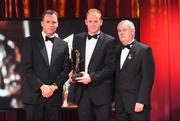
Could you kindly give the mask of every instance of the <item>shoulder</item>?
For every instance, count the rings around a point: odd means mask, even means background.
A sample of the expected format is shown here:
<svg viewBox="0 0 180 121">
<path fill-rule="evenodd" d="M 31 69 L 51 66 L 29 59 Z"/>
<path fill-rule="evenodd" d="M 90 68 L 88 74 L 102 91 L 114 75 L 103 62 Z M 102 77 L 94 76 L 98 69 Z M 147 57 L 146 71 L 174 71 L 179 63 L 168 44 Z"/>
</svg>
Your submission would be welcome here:
<svg viewBox="0 0 180 121">
<path fill-rule="evenodd" d="M 115 38 L 108 34 L 101 32 L 99 38 L 99 39 L 103 41 L 103 43 L 109 45 L 110 44 L 114 46 L 116 45 L 116 41 Z"/>
<path fill-rule="evenodd" d="M 139 49 L 141 51 L 152 51 L 152 49 L 149 45 L 136 41 L 135 40 L 135 44 L 138 50 Z"/>
<path fill-rule="evenodd" d="M 106 39 L 112 39 L 110 40 L 115 39 L 114 37 L 110 35 L 103 32 L 101 32 L 100 35 L 101 35 Z"/>
<path fill-rule="evenodd" d="M 108 34 L 101 32 L 100 35 L 100 39 L 101 39 L 105 42 L 110 42 L 115 43 L 116 42 L 114 37 Z"/>
<path fill-rule="evenodd" d="M 149 45 L 142 43 L 139 42 L 139 43 L 141 47 L 141 48 L 146 49 L 151 49 L 151 47 Z"/>
<path fill-rule="evenodd" d="M 79 44 L 84 41 L 86 40 L 87 32 L 83 32 L 81 33 L 75 34 L 73 38 L 73 44 L 77 44 L 75 43 Z"/>
<path fill-rule="evenodd" d="M 23 42 L 25 44 L 29 44 L 35 39 L 34 36 L 28 36 L 27 38 L 26 36 Z"/>
<path fill-rule="evenodd" d="M 87 32 L 83 32 L 81 33 L 76 34 L 74 35 L 75 39 L 76 37 L 79 38 L 84 38 L 87 34 Z"/>
<path fill-rule="evenodd" d="M 25 36 L 25 41 L 29 41 L 33 40 L 34 36 L 27 36 L 26 38 Z"/>
<path fill-rule="evenodd" d="M 62 38 L 58 37 L 55 38 L 57 42 L 64 45 L 68 45 L 68 42 L 64 41 Z"/>
<path fill-rule="evenodd" d="M 36 35 L 31 35 L 25 38 L 26 41 L 33 41 L 38 40 L 42 38 L 42 35 L 40 34 L 34 34 Z"/>
</svg>

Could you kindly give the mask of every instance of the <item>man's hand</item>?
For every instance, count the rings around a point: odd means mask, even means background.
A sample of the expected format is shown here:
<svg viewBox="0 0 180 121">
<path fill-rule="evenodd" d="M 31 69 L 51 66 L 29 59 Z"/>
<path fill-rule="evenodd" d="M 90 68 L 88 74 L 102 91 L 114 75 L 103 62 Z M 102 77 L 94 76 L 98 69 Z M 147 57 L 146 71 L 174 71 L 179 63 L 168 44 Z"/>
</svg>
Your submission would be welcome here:
<svg viewBox="0 0 180 121">
<path fill-rule="evenodd" d="M 72 80 L 71 77 L 67 80 L 69 83 L 73 83 L 72 84 L 76 82 Z"/>
<path fill-rule="evenodd" d="M 53 92 L 58 89 L 58 87 L 55 83 L 50 86 L 50 87 Z"/>
<path fill-rule="evenodd" d="M 91 78 L 90 78 L 89 74 L 88 74 L 84 72 L 80 72 L 83 73 L 83 77 L 79 77 L 75 79 L 79 80 L 77 81 L 78 83 L 82 83 L 86 85 L 92 82 Z"/>
<path fill-rule="evenodd" d="M 43 97 L 48 98 L 52 96 L 55 90 L 53 89 L 54 88 L 48 85 L 43 84 L 40 88 L 41 89 L 41 93 Z M 51 90 L 51 88 L 52 88 L 52 89 Z"/>
<path fill-rule="evenodd" d="M 142 112 L 144 107 L 144 104 L 140 103 L 137 102 L 135 105 L 135 112 Z"/>
</svg>

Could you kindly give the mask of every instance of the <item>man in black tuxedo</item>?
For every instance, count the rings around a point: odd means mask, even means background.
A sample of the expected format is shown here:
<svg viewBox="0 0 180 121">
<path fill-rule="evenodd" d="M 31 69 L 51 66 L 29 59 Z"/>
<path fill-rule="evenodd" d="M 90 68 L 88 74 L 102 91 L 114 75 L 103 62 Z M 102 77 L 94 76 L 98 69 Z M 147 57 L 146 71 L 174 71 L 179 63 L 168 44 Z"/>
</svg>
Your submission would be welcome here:
<svg viewBox="0 0 180 121">
<path fill-rule="evenodd" d="M 150 119 L 150 101 L 151 91 L 154 79 L 154 72 L 155 70 L 153 57 L 151 48 L 150 47 L 139 42 L 134 39 L 135 33 L 135 29 L 134 25 L 131 21 L 127 20 L 123 20 L 117 25 L 117 29 L 120 43 L 117 47 L 117 51 L 119 56 L 117 57 L 116 68 L 116 82 L 115 101 L 115 105 L 116 117 L 117 121 L 149 121 Z"/>
<path fill-rule="evenodd" d="M 74 36 L 73 45 L 73 50 L 79 52 L 80 56 L 79 71 L 83 73 L 83 77 L 80 77 L 76 79 L 75 86 L 75 96 L 76 94 L 75 100 L 78 106 L 78 112 L 80 121 L 96 121 L 94 120 L 103 121 L 110 121 L 111 119 L 111 113 L 112 107 L 111 109 L 112 95 L 112 79 L 113 73 L 115 69 L 115 39 L 109 35 L 106 34 L 99 30 L 103 22 L 100 11 L 96 9 L 90 9 L 87 13 L 85 21 L 85 23 L 87 27 L 88 32 L 80 33 Z"/>
<path fill-rule="evenodd" d="M 72 68 L 68 67 L 71 65 L 69 58 L 68 46 L 66 42 L 61 39 L 57 37 L 56 30 L 58 26 L 58 16 L 56 12 L 52 10 L 48 10 L 43 13 L 41 23 L 42 28 L 42 32 L 38 35 L 27 37 L 24 42 L 23 48 L 22 63 L 23 63 L 25 79 L 23 85 L 23 101 L 25 105 L 27 120 L 30 121 L 34 120 L 41 121 L 47 120 L 50 121 L 59 121 L 59 112 L 61 107 L 62 99 L 62 95 L 63 85 L 68 78 L 68 74 Z"/>
</svg>

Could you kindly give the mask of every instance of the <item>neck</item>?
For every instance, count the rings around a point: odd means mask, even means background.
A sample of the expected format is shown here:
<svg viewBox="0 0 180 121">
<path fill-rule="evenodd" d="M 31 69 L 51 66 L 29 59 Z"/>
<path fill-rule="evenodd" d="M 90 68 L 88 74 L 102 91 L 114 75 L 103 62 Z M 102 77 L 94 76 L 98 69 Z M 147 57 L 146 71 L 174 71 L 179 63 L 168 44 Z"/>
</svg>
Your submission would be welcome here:
<svg viewBox="0 0 180 121">
<path fill-rule="evenodd" d="M 89 32 L 88 33 L 89 35 L 93 35 L 98 34 L 101 32 L 99 31 L 97 32 L 93 32 L 95 33 Z"/>
<path fill-rule="evenodd" d="M 44 31 L 41 32 L 45 34 L 44 35 L 48 36 L 46 37 L 50 37 L 54 36 L 54 33 L 52 34 L 45 33 Z"/>
</svg>

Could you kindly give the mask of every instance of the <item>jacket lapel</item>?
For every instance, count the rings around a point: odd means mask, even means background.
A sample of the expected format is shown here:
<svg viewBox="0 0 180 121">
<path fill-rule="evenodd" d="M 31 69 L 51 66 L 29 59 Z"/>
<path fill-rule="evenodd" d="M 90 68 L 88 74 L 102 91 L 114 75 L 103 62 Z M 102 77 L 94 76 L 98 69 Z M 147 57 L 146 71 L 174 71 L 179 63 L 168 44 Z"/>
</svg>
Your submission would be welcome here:
<svg viewBox="0 0 180 121">
<path fill-rule="evenodd" d="M 60 41 L 64 41 L 60 39 L 56 37 L 55 37 L 53 45 L 51 57 L 51 61 L 50 66 L 54 66 L 53 65 L 55 62 L 56 58 L 57 58 L 59 53 L 63 51 L 62 50 L 63 46 L 62 46 Z"/>
<path fill-rule="evenodd" d="M 85 33 L 83 37 L 81 48 L 82 49 L 81 53 L 81 57 L 82 59 L 81 60 L 83 64 L 81 65 L 85 65 L 85 59 L 86 45 L 86 41 L 87 33 Z M 84 67 L 85 69 L 85 66 Z"/>
<path fill-rule="evenodd" d="M 40 36 L 37 41 L 38 41 L 38 47 L 40 48 L 40 52 L 42 56 L 45 61 L 45 63 L 49 66 L 48 56 L 47 53 L 45 45 L 44 40 L 42 36 Z"/>
<path fill-rule="evenodd" d="M 127 65 L 131 62 L 135 55 L 136 49 L 136 41 L 131 48 L 128 54 L 124 63 L 122 67 L 122 69 L 127 67 Z"/>
<path fill-rule="evenodd" d="M 99 36 L 99 39 L 98 39 L 95 47 L 90 60 L 89 65 L 90 65 L 93 59 L 96 55 L 98 52 L 98 51 L 100 48 L 103 42 L 103 38 L 104 38 L 102 31 Z"/>
<path fill-rule="evenodd" d="M 53 46 L 51 56 L 51 61 L 50 65 L 52 66 L 55 60 L 57 53 L 58 44 L 56 43 L 58 42 L 57 38 L 55 38 L 53 44 Z"/>
<path fill-rule="evenodd" d="M 86 45 L 86 41 L 87 33 L 85 33 L 82 37 L 82 41 L 80 47 L 80 63 L 81 69 L 85 71 L 85 59 Z"/>
<path fill-rule="evenodd" d="M 120 69 L 120 62 L 121 64 L 120 59 L 121 61 L 120 57 L 121 53 L 121 48 L 119 44 L 116 46 L 116 50 L 117 54 L 116 52 L 117 56 L 116 54 L 117 60 L 116 58 L 117 63 L 116 61 L 117 65 L 116 67 L 118 68 L 119 71 Z"/>
</svg>

